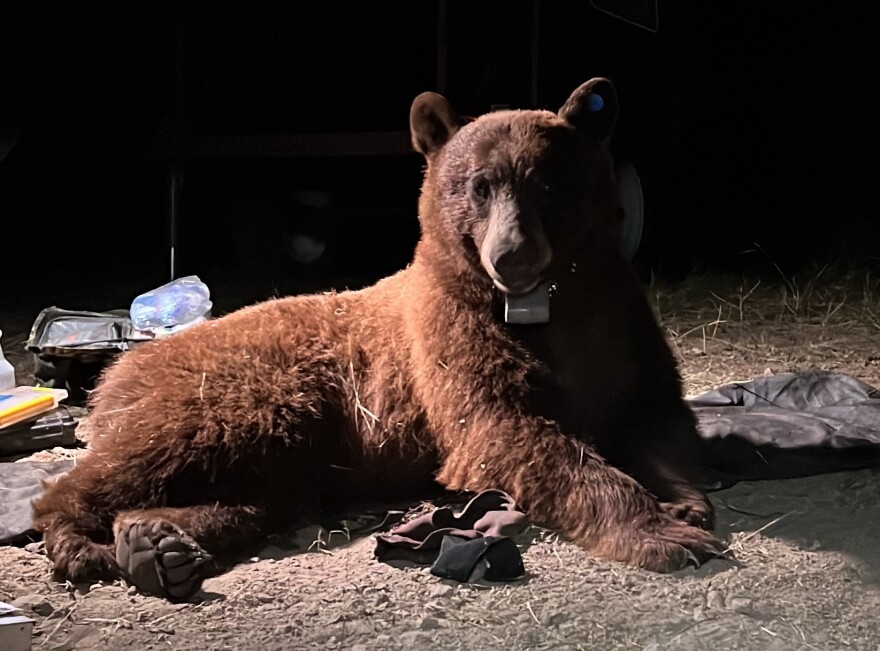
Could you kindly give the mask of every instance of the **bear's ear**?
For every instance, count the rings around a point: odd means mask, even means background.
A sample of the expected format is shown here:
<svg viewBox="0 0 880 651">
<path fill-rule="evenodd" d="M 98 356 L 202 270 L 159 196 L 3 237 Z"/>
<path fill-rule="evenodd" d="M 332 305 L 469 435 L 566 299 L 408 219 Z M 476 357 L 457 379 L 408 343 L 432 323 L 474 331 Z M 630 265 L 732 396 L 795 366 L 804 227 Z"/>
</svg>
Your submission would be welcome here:
<svg viewBox="0 0 880 651">
<path fill-rule="evenodd" d="M 415 98 L 410 113 L 410 125 L 412 142 L 415 149 L 426 156 L 436 152 L 448 142 L 466 121 L 456 112 L 442 95 L 432 92 L 425 92 Z"/>
<path fill-rule="evenodd" d="M 558 115 L 567 122 L 581 131 L 591 139 L 606 140 L 611 136 L 618 117 L 618 104 L 616 91 L 613 85 L 609 80 L 602 78 L 595 78 L 579 86 L 571 95 L 560 110 Z"/>
</svg>

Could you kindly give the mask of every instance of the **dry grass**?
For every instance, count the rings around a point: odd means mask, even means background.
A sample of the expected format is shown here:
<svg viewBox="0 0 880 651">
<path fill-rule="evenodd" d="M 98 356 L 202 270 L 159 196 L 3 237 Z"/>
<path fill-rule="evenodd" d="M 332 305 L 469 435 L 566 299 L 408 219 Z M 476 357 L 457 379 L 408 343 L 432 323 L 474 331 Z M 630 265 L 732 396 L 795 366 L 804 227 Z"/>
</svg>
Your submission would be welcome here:
<svg viewBox="0 0 880 651">
<path fill-rule="evenodd" d="M 680 362 L 687 392 L 694 393 L 734 380 L 748 379 L 757 369 L 773 373 L 799 370 L 813 366 L 850 373 L 873 383 L 878 379 L 880 354 L 875 342 L 880 334 L 880 280 L 867 271 L 845 271 L 825 265 L 796 276 L 786 276 L 780 271 L 777 277 L 768 279 L 712 275 L 692 276 L 682 285 L 674 286 L 652 283 L 647 292 L 655 311 Z"/>
</svg>

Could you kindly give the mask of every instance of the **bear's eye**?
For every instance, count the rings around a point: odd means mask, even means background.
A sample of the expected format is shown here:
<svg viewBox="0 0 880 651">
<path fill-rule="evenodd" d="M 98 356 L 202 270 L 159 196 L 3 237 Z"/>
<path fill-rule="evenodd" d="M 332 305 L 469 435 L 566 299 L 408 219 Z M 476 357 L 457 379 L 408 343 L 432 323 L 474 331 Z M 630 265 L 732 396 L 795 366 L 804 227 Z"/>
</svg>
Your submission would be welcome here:
<svg viewBox="0 0 880 651">
<path fill-rule="evenodd" d="M 482 203 L 489 199 L 491 192 L 491 185 L 489 181 L 485 176 L 478 175 L 471 178 L 468 182 L 468 191 L 472 199 L 477 203 Z"/>
</svg>

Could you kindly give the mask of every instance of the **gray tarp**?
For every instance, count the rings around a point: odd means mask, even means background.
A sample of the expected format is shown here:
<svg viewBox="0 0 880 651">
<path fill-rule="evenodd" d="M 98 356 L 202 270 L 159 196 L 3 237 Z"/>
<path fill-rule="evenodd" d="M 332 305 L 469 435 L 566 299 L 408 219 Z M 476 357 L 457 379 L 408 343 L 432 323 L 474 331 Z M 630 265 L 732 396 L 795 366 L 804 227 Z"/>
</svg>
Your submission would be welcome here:
<svg viewBox="0 0 880 651">
<path fill-rule="evenodd" d="M 789 478 L 836 471 L 869 467 L 880 464 L 880 391 L 848 375 L 813 369 L 806 371 L 759 377 L 747 382 L 729 384 L 690 400 L 690 404 L 698 418 L 701 432 L 706 442 L 707 464 L 717 475 L 718 483 L 714 488 L 730 486 L 741 480 L 774 479 Z"/>
<path fill-rule="evenodd" d="M 34 537 L 28 538 L 27 533 L 32 530 L 32 522 L 31 501 L 41 493 L 43 480 L 63 474 L 72 468 L 75 462 L 71 458 L 50 462 L 32 462 L 0 463 L 0 544 L 26 543 L 38 539 Z"/>
</svg>

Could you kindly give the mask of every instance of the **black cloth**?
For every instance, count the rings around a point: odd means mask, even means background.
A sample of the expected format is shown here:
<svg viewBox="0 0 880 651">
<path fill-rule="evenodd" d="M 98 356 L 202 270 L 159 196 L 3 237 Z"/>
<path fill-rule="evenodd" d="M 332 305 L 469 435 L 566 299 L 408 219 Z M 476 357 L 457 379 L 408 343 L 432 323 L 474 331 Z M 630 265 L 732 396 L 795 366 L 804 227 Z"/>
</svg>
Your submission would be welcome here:
<svg viewBox="0 0 880 651">
<path fill-rule="evenodd" d="M 481 579 L 494 582 L 513 581 L 522 577 L 525 573 L 521 554 L 516 544 L 511 538 L 505 537 L 489 536 L 470 539 L 461 538 L 451 535 L 445 535 L 442 540 L 438 556 L 431 568 L 431 573 L 436 576 L 461 582 L 471 582 Z"/>
<path fill-rule="evenodd" d="M 527 517 L 516 509 L 516 504 L 508 494 L 499 490 L 488 490 L 473 496 L 458 513 L 452 506 L 444 506 L 419 515 L 387 532 L 378 534 L 375 554 L 380 561 L 407 560 L 424 563 L 431 563 L 435 561 L 440 550 L 445 536 L 454 536 L 461 539 L 469 540 L 487 537 L 511 537 L 525 530 L 529 524 Z"/>
</svg>

